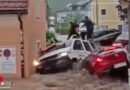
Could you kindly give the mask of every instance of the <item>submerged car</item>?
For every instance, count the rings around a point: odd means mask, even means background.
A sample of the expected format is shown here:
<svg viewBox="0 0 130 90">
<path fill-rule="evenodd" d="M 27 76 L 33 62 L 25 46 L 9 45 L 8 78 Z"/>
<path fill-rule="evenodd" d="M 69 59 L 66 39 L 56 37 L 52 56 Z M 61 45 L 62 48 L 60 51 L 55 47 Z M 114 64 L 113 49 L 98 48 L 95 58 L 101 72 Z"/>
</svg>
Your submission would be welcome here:
<svg viewBox="0 0 130 90">
<path fill-rule="evenodd" d="M 56 44 L 54 49 L 51 51 L 39 57 L 38 59 L 34 60 L 34 64 L 38 72 L 43 72 L 47 70 L 53 70 L 51 71 L 58 70 L 62 70 L 66 69 L 71 68 L 73 62 L 77 62 L 77 61 L 85 59 L 92 51 L 96 50 L 98 45 L 95 46 L 94 43 L 93 43 L 89 41 L 78 39 L 69 39 L 71 40 L 67 40 L 64 42 L 58 43 Z"/>
<path fill-rule="evenodd" d="M 92 39 L 93 37 L 93 41 L 97 42 L 101 42 L 100 43 L 102 46 L 111 45 L 121 33 L 121 31 L 120 30 L 112 29 L 110 29 L 106 30 L 108 29 L 100 31 L 95 31 L 93 34 L 93 35 Z"/>
<path fill-rule="evenodd" d="M 90 73 L 95 73 L 99 76 L 101 76 L 105 73 L 109 72 L 110 70 L 119 69 L 117 68 L 127 67 L 127 61 L 128 63 L 127 58 L 127 57 L 125 52 L 123 48 L 119 48 L 119 49 L 110 50 L 106 51 L 99 51 L 98 53 L 94 53 L 88 56 L 89 57 L 85 59 L 87 59 L 87 66 L 86 66 Z"/>
</svg>

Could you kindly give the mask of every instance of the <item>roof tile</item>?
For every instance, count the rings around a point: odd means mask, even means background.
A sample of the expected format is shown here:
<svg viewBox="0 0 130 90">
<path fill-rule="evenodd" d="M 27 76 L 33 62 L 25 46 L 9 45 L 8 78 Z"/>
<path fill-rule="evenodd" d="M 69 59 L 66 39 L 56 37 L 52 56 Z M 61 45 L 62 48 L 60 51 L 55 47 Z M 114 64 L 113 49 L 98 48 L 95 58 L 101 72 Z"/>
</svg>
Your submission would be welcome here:
<svg viewBox="0 0 130 90">
<path fill-rule="evenodd" d="M 28 0 L 0 0 L 0 14 L 12 14 L 23 13 L 23 14 L 27 13 L 27 9 L 28 5 L 27 2 L 28 4 Z"/>
</svg>

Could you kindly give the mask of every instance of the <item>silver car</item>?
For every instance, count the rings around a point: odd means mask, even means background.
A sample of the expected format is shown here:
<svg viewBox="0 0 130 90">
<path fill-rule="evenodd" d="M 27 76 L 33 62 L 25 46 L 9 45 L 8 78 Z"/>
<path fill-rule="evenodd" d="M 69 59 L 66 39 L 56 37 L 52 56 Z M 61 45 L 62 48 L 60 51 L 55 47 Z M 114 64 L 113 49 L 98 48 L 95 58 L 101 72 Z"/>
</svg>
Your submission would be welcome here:
<svg viewBox="0 0 130 90">
<path fill-rule="evenodd" d="M 50 70 L 54 71 L 57 70 L 61 70 L 71 68 L 73 62 L 75 62 L 83 60 L 90 54 L 91 54 L 91 52 L 96 50 L 98 46 L 97 44 L 96 46 L 91 42 L 86 40 L 78 39 L 69 39 L 71 40 L 67 40 L 64 42 L 58 43 L 56 44 L 54 49 L 52 51 L 45 54 L 40 57 L 36 60 L 35 59 L 34 64 L 37 69 L 37 71 L 38 71 L 42 72 L 46 70 Z"/>
</svg>

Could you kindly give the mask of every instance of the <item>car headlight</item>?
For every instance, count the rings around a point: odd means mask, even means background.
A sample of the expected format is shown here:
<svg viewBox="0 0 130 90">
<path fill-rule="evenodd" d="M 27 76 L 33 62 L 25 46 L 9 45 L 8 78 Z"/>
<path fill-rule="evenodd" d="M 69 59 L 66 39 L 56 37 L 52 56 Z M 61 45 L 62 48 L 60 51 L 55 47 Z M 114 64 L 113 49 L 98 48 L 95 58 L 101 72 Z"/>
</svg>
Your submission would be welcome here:
<svg viewBox="0 0 130 90">
<path fill-rule="evenodd" d="M 34 66 L 38 66 L 40 63 L 36 60 L 34 60 L 33 63 Z"/>
<path fill-rule="evenodd" d="M 58 56 L 64 57 L 62 56 L 67 56 L 67 52 L 63 52 L 65 53 L 62 53 Z"/>
</svg>

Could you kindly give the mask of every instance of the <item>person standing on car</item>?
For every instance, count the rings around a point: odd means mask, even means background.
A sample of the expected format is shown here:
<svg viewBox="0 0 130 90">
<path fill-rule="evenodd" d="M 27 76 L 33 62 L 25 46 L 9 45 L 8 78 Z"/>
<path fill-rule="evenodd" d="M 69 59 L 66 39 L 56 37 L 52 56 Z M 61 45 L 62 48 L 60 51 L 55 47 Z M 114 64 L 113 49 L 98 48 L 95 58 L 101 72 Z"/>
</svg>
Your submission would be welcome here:
<svg viewBox="0 0 130 90">
<path fill-rule="evenodd" d="M 87 28 L 85 24 L 85 21 L 83 19 L 79 24 L 79 31 L 80 35 L 83 40 L 87 39 Z"/>
<path fill-rule="evenodd" d="M 68 39 L 73 35 L 78 35 L 77 29 L 79 25 L 75 22 L 70 22 L 70 26 L 71 24 L 69 34 L 67 39 Z"/>
<path fill-rule="evenodd" d="M 94 28 L 94 24 L 86 15 L 85 20 L 85 25 L 87 29 L 87 39 L 93 38 L 92 37 L 92 36 Z"/>
</svg>

